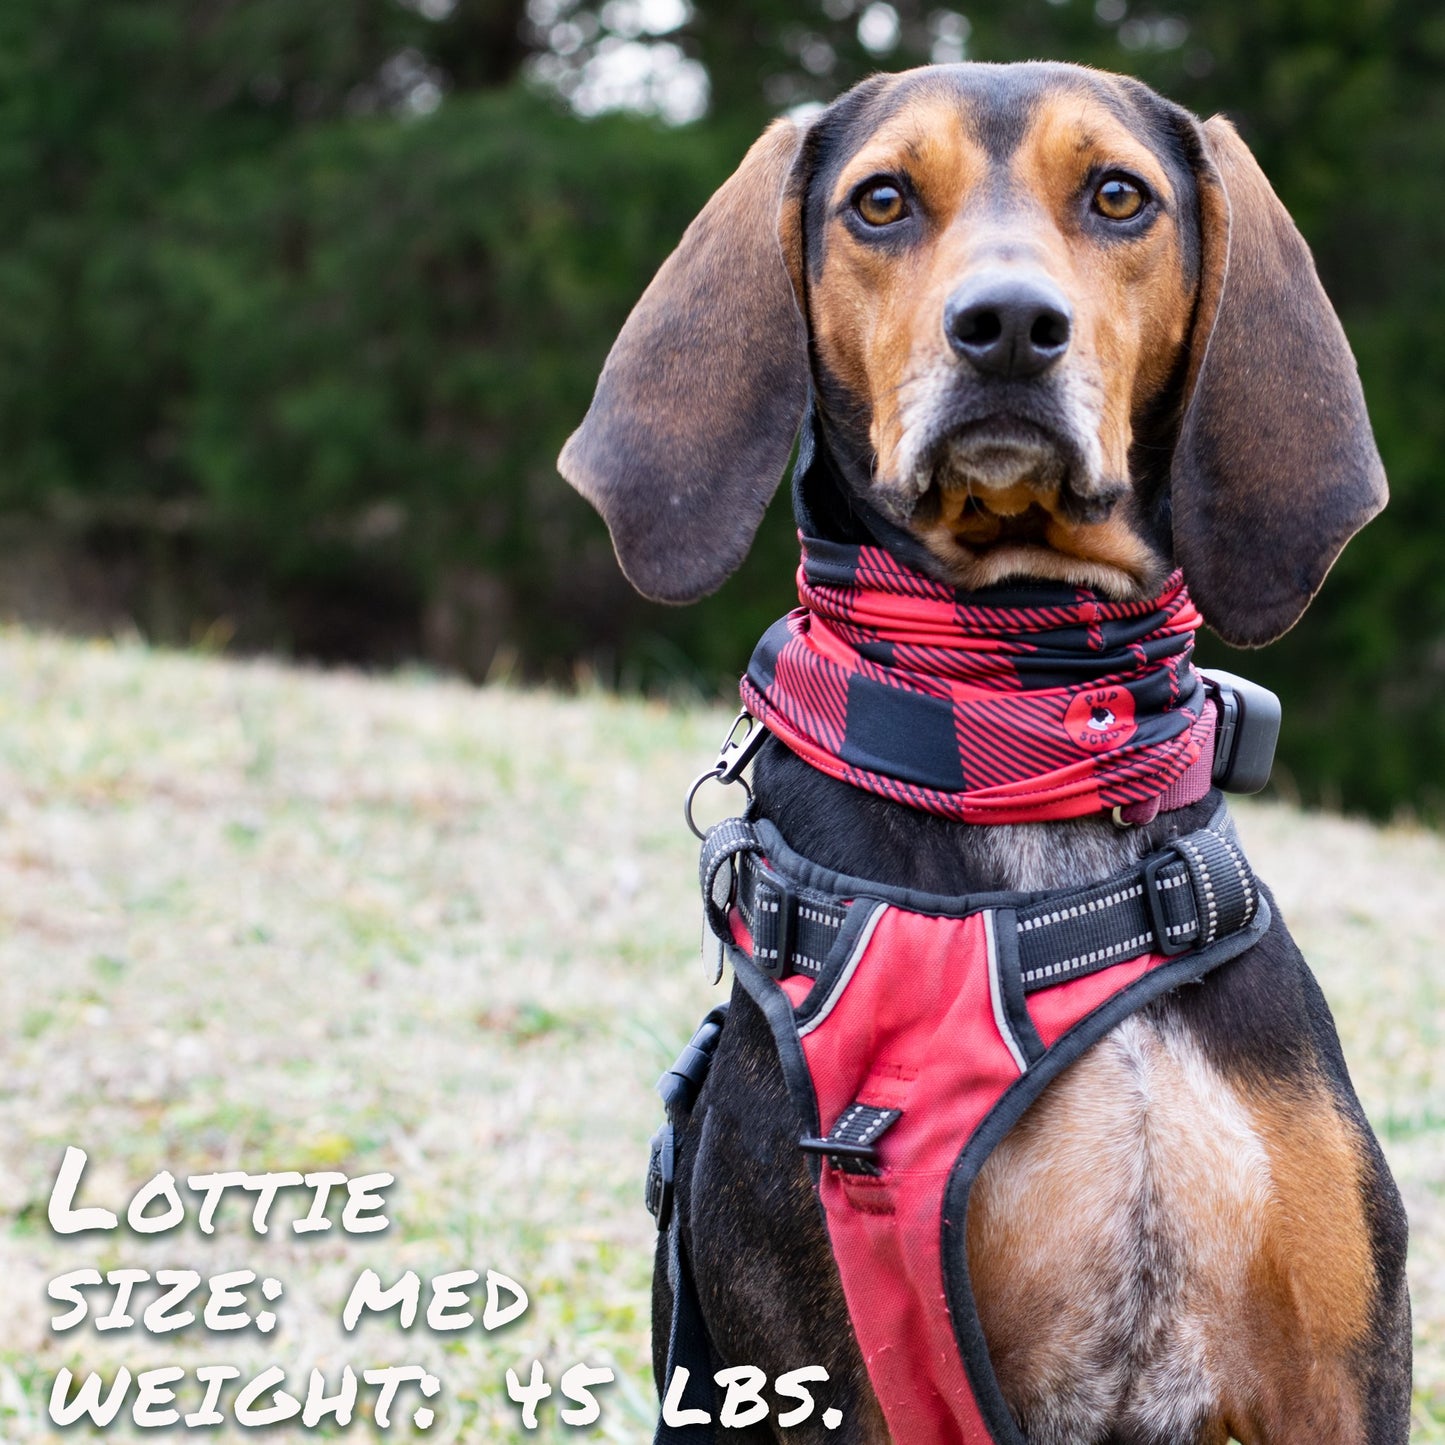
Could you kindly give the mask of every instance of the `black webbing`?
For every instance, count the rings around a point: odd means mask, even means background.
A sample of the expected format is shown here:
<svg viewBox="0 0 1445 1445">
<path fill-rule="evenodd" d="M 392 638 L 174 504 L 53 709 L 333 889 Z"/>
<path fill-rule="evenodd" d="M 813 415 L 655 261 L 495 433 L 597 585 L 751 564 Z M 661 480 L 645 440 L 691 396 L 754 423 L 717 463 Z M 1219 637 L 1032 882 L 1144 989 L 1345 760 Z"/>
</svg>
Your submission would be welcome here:
<svg viewBox="0 0 1445 1445">
<path fill-rule="evenodd" d="M 738 909 L 753 941 L 753 958 L 763 970 L 780 978 L 794 972 L 817 977 L 848 915 L 849 903 L 820 891 L 790 886 L 776 873 L 766 869 L 755 855 L 746 855 L 741 862 L 737 892 Z"/>
<path fill-rule="evenodd" d="M 1073 891 L 1016 911 L 1021 979 L 1026 993 L 1045 988 L 1151 950 L 1158 941 L 1141 870 L 1086 889 Z M 1164 942 L 1171 951 L 1181 951 L 1197 938 L 1198 926 L 1189 873 L 1181 857 L 1160 866 L 1154 877 L 1155 896 L 1164 924 Z"/>
<path fill-rule="evenodd" d="M 1260 902 L 1257 886 L 1226 815 L 1208 827 L 1176 838 L 1132 868 L 1096 883 L 1013 905 L 1020 976 L 1027 993 L 1075 979 L 1148 952 L 1175 954 L 1203 947 L 1248 925 Z M 757 832 L 744 819 L 730 819 L 711 830 L 703 846 L 700 873 L 709 924 L 719 937 L 731 942 L 727 908 L 735 903 L 752 940 L 754 962 L 778 979 L 796 973 L 817 977 L 847 917 L 853 899 L 794 884 L 764 861 Z M 888 902 L 891 890 L 879 886 L 875 896 Z"/>
<path fill-rule="evenodd" d="M 713 1423 L 715 1405 L 712 1354 L 696 1286 L 693 1280 L 678 1218 L 674 1214 L 669 1235 L 669 1275 L 673 1296 L 672 1316 L 663 1386 L 664 1394 L 671 1386 L 678 1368 L 687 1369 L 689 1377 L 682 1397 L 685 1409 L 703 1409 L 709 1422 L 677 1426 L 666 1423 L 660 1414 L 653 1445 L 711 1445 L 716 1438 Z"/>
<path fill-rule="evenodd" d="M 707 922 L 713 933 L 724 942 L 731 942 L 731 934 L 728 924 L 728 910 L 732 897 L 734 882 L 732 870 L 723 870 L 739 853 L 758 852 L 760 844 L 753 826 L 740 816 L 724 820 L 710 828 L 704 837 L 699 858 L 699 879 Z M 718 885 L 723 880 L 727 885 L 719 894 Z"/>
<path fill-rule="evenodd" d="M 1207 828 L 1177 838 L 1133 870 L 1087 888 L 1054 895 L 1039 903 L 1018 908 L 1016 913 L 1020 973 L 1027 993 L 1077 978 L 1149 951 L 1177 953 L 1204 946 L 1241 929 L 1253 918 L 1258 899 L 1257 888 L 1241 851 L 1228 833 Z"/>
<path fill-rule="evenodd" d="M 723 821 L 707 832 L 700 854 L 699 877 L 708 925 L 720 940 L 732 942 L 727 909 L 735 902 L 753 943 L 752 958 L 767 972 L 779 977 L 795 971 L 816 977 L 849 912 L 847 902 L 820 891 L 793 886 L 761 862 L 762 845 L 752 825 L 740 817 Z"/>
<path fill-rule="evenodd" d="M 880 1137 L 902 1117 L 901 1109 L 870 1105 L 855 1100 L 841 1113 L 824 1138 L 803 1138 L 799 1143 L 806 1152 L 826 1155 L 833 1168 L 851 1174 L 878 1177 L 882 1172 L 876 1161 L 875 1145 Z"/>
</svg>

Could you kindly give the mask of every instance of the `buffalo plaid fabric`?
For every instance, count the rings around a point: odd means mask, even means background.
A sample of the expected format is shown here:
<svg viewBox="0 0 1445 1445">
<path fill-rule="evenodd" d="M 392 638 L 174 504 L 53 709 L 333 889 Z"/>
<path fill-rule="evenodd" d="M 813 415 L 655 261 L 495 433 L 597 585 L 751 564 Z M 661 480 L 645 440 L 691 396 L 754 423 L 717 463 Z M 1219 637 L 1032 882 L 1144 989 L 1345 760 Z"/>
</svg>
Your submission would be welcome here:
<svg viewBox="0 0 1445 1445">
<path fill-rule="evenodd" d="M 834 777 L 905 804 L 961 821 L 987 823 L 1039 821 L 1081 816 L 1158 797 L 1197 760 L 1204 744 L 1204 688 L 1191 660 L 1199 617 L 1178 572 L 1152 601 L 1117 603 L 1060 583 L 1006 586 L 959 593 L 905 566 L 884 549 L 805 538 L 798 588 L 802 605 L 772 626 L 759 642 L 740 687 L 744 706 L 802 758 Z"/>
</svg>

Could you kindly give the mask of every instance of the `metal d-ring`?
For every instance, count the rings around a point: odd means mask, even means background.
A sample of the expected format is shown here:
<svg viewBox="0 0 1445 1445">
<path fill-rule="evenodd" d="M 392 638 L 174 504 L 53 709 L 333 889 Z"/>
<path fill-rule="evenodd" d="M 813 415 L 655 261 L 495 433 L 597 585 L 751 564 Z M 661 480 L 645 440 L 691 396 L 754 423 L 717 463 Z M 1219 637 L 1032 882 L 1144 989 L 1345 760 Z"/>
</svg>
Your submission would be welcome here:
<svg viewBox="0 0 1445 1445">
<path fill-rule="evenodd" d="M 693 818 L 693 806 L 696 795 L 705 783 L 715 780 L 725 785 L 737 782 L 743 787 L 750 805 L 753 797 L 750 786 L 741 774 L 767 737 L 767 729 L 744 708 L 733 721 L 712 767 L 693 781 L 685 797 L 684 814 L 687 825 L 699 840 L 704 840 L 706 835 Z M 738 730 L 746 720 L 750 728 L 741 742 L 737 741 Z"/>
<path fill-rule="evenodd" d="M 705 840 L 706 834 L 697 824 L 693 815 L 693 805 L 695 797 L 702 786 L 710 781 L 725 782 L 724 775 L 725 770 L 720 766 L 709 770 L 698 776 L 691 784 L 685 799 L 684 810 L 685 819 L 690 829 L 699 840 Z M 750 804 L 752 800 L 752 793 L 747 781 L 739 777 L 733 780 L 741 785 L 747 795 Z"/>
</svg>

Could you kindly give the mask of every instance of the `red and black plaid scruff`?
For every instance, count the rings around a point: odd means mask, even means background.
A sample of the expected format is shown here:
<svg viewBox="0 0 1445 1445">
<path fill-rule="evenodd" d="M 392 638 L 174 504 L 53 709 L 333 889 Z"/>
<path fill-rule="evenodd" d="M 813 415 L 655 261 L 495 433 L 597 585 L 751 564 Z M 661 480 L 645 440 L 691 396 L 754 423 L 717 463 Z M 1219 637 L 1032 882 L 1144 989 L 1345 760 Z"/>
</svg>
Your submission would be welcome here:
<svg viewBox="0 0 1445 1445">
<path fill-rule="evenodd" d="M 958 592 L 907 567 L 882 549 L 805 538 L 798 590 L 803 605 L 772 626 L 759 642 L 740 687 L 744 706 L 797 754 L 830 775 L 910 806 L 969 823 L 1052 821 L 1148 801 L 1164 792 L 1200 757 L 1205 689 L 1192 663 L 1193 640 L 1200 618 L 1177 572 L 1154 600 L 1117 604 L 1084 589 L 1055 584 L 998 587 L 975 593 Z"/>
</svg>

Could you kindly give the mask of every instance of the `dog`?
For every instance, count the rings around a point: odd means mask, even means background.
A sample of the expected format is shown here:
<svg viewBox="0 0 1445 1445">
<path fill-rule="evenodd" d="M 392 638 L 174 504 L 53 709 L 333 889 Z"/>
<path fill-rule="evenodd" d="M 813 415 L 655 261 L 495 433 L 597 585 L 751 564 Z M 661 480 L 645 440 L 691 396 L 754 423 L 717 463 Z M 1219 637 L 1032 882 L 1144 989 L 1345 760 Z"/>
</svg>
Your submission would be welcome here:
<svg viewBox="0 0 1445 1445">
<path fill-rule="evenodd" d="M 934 66 L 865 80 L 810 120 L 775 121 L 689 228 L 626 322 L 559 470 L 606 518 L 624 573 L 647 597 L 680 604 L 712 592 L 741 564 L 807 415 L 823 485 L 813 501 L 860 535 L 903 539 L 910 564 L 944 584 L 972 590 L 1017 580 L 1071 583 L 1117 601 L 1150 597 L 1178 566 L 1207 625 L 1234 646 L 1263 645 L 1296 623 L 1347 540 L 1384 504 L 1386 489 L 1352 356 L 1300 235 L 1230 122 L 1198 119 L 1135 80 L 1065 64 Z M 1263 937 L 1234 961 L 1132 1013 L 1055 1079 L 995 1148 L 967 1199 L 966 1260 L 990 1361 L 1019 1437 L 1033 1445 L 1404 1442 L 1409 1434 L 1410 1334 L 1404 1209 L 1355 1095 L 1324 998 L 1276 913 Z M 806 1363 L 825 1366 L 843 1424 L 729 1430 L 739 1441 L 891 1439 L 856 1341 L 770 1030 L 749 994 L 736 990 L 707 1083 L 680 1137 L 675 1207 L 715 1359 L 780 1373 Z M 1053 889 L 1105 878 L 1204 821 L 1219 795 L 1128 829 L 1108 817 L 978 826 L 907 807 L 824 774 L 769 736 L 754 764 L 755 809 L 802 855 L 838 872 L 931 893 Z M 659 1255 L 654 1349 L 661 1392 L 673 1286 Z"/>
</svg>

